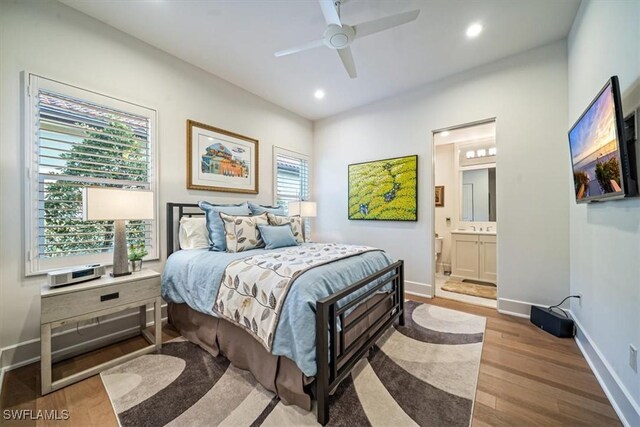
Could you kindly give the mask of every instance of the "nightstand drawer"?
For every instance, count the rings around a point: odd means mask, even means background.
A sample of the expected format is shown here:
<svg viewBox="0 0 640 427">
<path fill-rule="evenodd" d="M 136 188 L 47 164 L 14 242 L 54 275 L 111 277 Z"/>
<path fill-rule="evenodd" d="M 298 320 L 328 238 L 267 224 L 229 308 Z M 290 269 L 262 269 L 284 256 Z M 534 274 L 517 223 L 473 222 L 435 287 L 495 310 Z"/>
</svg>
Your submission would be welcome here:
<svg viewBox="0 0 640 427">
<path fill-rule="evenodd" d="M 123 305 L 160 296 L 160 277 L 154 277 L 135 281 L 94 288 L 73 292 L 49 296 L 41 298 L 41 324 L 50 323 Z"/>
</svg>

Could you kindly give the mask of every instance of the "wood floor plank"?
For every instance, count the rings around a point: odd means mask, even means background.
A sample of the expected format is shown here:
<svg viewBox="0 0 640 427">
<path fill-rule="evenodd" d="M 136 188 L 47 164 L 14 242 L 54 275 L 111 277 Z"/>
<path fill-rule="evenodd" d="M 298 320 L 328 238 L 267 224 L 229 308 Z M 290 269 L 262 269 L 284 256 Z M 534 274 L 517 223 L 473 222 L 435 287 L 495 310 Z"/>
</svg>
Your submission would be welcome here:
<svg viewBox="0 0 640 427">
<path fill-rule="evenodd" d="M 577 354 L 569 351 L 565 351 L 564 348 L 556 348 L 548 346 L 541 346 L 532 340 L 525 337 L 514 338 L 514 337 L 499 333 L 492 329 L 487 329 L 485 336 L 485 342 L 489 342 L 498 346 L 513 350 L 525 355 L 529 355 L 537 357 L 543 357 L 576 369 L 580 369 L 590 373 L 590 368 L 581 354 Z"/>
<path fill-rule="evenodd" d="M 497 426 L 622 425 L 574 341 L 570 339 L 559 339 L 531 325 L 528 320 L 500 314 L 494 309 L 439 298 L 433 299 L 410 297 L 414 300 L 487 317 L 487 322 L 472 422 L 475 427 Z M 39 364 L 33 364 L 6 373 L 0 400 L 0 409 L 68 409 L 71 417 L 68 422 L 38 422 L 37 426 L 119 426 L 99 375 L 89 378 L 43 397 L 39 395 Z M 140 336 L 55 364 L 53 368 L 54 377 L 70 374 L 145 346 L 147 342 Z M 163 340 L 167 341 L 178 336 L 177 332 L 170 326 L 163 329 Z M 24 426 L 25 422 L 9 423 L 0 421 L 4 425 Z"/>
<path fill-rule="evenodd" d="M 486 333 L 482 356 L 472 424 L 481 426 L 572 425 L 621 425 L 620 421 L 583 357 L 574 340 L 557 338 L 531 325 L 528 320 L 503 315 L 492 309 L 481 307 L 470 307 L 466 304 L 441 298 L 429 299 L 415 298 L 422 302 L 480 315 L 487 317 Z M 596 412 L 600 417 L 591 417 L 589 412 Z"/>
<path fill-rule="evenodd" d="M 576 406 L 587 409 L 591 408 L 608 416 L 613 419 L 617 419 L 617 415 L 604 395 L 600 396 L 592 396 L 586 397 L 582 395 L 560 388 L 520 375 L 505 370 L 500 368 L 485 364 L 481 366 L 481 375 L 492 377 L 490 378 L 484 378 L 483 382 L 479 382 L 479 385 L 486 381 L 495 382 L 499 384 L 511 383 L 519 385 L 525 388 L 528 393 L 548 395 L 560 401 L 568 402 Z"/>
<path fill-rule="evenodd" d="M 487 406 L 493 409 L 495 409 L 496 405 L 496 396 L 492 394 L 488 393 L 483 390 L 479 388 L 478 388 L 476 392 L 476 404 L 482 404 Z"/>
<path fill-rule="evenodd" d="M 581 371 L 574 371 L 565 367 L 544 362 L 530 358 L 523 358 L 516 354 L 487 346 L 483 351 L 482 362 L 494 366 L 498 366 L 502 369 L 554 386 L 568 390 L 587 397 L 600 395 L 601 388 L 599 384 L 593 381 L 589 374 Z"/>
<path fill-rule="evenodd" d="M 561 412 L 566 415 L 580 422 L 582 422 L 588 425 L 609 426 L 615 426 L 619 425 L 619 421 L 614 411 L 597 412 L 594 407 L 587 408 L 563 401 L 559 401 L 558 404 Z"/>
</svg>

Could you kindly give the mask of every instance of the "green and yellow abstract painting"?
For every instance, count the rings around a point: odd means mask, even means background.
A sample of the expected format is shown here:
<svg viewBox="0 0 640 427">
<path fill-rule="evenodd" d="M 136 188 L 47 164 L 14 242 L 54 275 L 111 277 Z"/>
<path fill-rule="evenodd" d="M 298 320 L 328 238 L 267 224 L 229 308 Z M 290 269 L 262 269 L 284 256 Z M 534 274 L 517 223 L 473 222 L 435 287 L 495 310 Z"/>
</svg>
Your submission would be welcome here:
<svg viewBox="0 0 640 427">
<path fill-rule="evenodd" d="M 348 170 L 349 177 L 348 208 L 348 218 L 354 220 L 379 220 L 402 221 L 417 221 L 417 155 L 408 156 L 349 165 Z"/>
</svg>

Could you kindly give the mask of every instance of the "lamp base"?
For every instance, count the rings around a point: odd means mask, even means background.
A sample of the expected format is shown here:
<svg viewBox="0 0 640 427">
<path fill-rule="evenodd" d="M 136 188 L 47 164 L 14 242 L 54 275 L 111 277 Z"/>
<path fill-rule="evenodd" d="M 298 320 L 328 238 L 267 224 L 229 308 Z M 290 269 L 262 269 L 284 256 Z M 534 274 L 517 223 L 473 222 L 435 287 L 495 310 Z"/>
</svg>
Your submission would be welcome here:
<svg viewBox="0 0 640 427">
<path fill-rule="evenodd" d="M 113 268 L 111 274 L 112 277 L 118 277 L 128 275 L 130 275 L 128 259 L 126 233 L 125 224 L 125 220 L 116 220 L 114 223 L 114 235 Z"/>
</svg>

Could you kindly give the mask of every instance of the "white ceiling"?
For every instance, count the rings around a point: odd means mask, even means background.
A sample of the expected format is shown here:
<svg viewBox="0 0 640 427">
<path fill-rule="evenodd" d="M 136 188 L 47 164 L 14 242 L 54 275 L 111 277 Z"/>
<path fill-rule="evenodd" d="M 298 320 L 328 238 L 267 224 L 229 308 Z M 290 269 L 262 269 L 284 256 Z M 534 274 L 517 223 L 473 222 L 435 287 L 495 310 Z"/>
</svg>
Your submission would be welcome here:
<svg viewBox="0 0 640 427">
<path fill-rule="evenodd" d="M 342 22 L 351 25 L 414 9 L 421 9 L 421 14 L 414 22 L 355 41 L 352 48 L 358 72 L 358 79 L 349 79 L 336 52 L 324 47 L 281 58 L 273 57 L 275 51 L 321 38 L 326 25 L 316 0 L 61 0 L 66 4 L 287 109 L 313 120 L 325 117 L 393 95 L 441 78 L 520 52 L 564 38 L 568 33 L 581 0 L 350 0 L 341 7 Z M 470 40 L 465 37 L 466 26 L 474 22 L 481 22 L 485 31 L 476 39 Z M 316 100 L 312 94 L 320 87 L 326 91 L 325 99 Z"/>
</svg>

